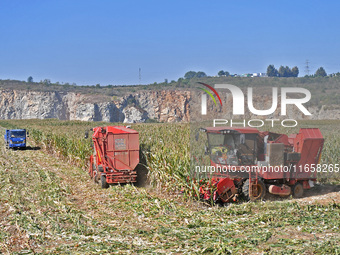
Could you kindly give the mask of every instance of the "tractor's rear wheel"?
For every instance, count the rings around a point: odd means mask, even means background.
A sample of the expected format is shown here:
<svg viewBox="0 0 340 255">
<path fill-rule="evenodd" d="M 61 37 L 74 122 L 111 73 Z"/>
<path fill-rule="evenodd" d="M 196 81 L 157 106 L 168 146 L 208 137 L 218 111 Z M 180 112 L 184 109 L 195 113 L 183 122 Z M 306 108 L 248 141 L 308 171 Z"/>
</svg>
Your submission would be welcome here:
<svg viewBox="0 0 340 255">
<path fill-rule="evenodd" d="M 248 200 L 254 201 L 263 199 L 266 193 L 266 190 L 265 185 L 262 180 L 257 180 L 257 184 L 253 183 L 251 186 L 252 189 L 250 193 L 249 180 L 248 178 L 244 183 L 242 187 L 242 192 L 245 198 Z"/>
<path fill-rule="evenodd" d="M 101 186 L 104 190 L 105 189 L 109 188 L 109 185 L 106 181 L 106 176 L 105 175 L 101 175 Z"/>
<path fill-rule="evenodd" d="M 304 192 L 303 185 L 300 183 L 296 183 L 293 187 L 293 197 L 296 198 L 300 198 L 302 197 Z"/>
</svg>

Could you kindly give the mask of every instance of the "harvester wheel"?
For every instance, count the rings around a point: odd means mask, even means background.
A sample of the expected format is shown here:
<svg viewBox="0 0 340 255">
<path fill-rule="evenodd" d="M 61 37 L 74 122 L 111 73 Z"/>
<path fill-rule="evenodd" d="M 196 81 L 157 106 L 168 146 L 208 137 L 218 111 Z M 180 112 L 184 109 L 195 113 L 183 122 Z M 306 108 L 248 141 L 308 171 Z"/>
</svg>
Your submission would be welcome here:
<svg viewBox="0 0 340 255">
<path fill-rule="evenodd" d="M 99 179 L 100 173 L 99 175 L 96 171 L 94 174 L 94 178 L 93 178 L 95 183 L 99 183 Z"/>
<path fill-rule="evenodd" d="M 296 198 L 300 198 L 303 196 L 304 188 L 303 190 L 303 185 L 300 183 L 296 183 L 293 187 L 293 197 Z"/>
<path fill-rule="evenodd" d="M 249 185 L 249 179 L 247 179 L 244 183 L 242 187 L 242 190 L 243 194 L 247 200 L 249 200 L 254 201 L 263 199 L 266 193 L 266 191 L 265 184 L 260 180 L 257 181 L 257 184 L 253 184 L 251 185 L 252 189 L 252 192 L 250 192 Z"/>
<path fill-rule="evenodd" d="M 109 185 L 106 181 L 106 176 L 105 175 L 101 175 L 101 186 L 104 190 L 105 189 L 109 188 Z"/>
<path fill-rule="evenodd" d="M 94 178 L 94 176 L 96 172 L 96 167 L 94 163 L 92 165 L 92 169 L 91 166 L 88 172 L 91 178 Z"/>
</svg>

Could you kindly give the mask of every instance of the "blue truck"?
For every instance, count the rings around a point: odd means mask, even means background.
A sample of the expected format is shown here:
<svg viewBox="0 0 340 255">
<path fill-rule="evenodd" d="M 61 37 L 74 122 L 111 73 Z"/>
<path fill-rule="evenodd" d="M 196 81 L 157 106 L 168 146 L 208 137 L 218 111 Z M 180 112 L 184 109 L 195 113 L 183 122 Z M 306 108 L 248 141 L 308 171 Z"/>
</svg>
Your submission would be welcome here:
<svg viewBox="0 0 340 255">
<path fill-rule="evenodd" d="M 28 131 L 25 130 L 27 129 L 13 129 L 9 130 L 6 130 L 5 134 L 4 136 L 6 149 L 15 148 L 26 148 L 26 138 L 29 136 Z"/>
</svg>

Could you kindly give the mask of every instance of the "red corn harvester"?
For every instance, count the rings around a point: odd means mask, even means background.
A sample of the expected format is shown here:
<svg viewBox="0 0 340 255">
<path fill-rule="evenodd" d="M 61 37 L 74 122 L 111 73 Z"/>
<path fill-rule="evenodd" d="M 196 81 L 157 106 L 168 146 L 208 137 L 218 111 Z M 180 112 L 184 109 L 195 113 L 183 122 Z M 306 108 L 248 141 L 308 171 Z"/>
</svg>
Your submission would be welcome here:
<svg viewBox="0 0 340 255">
<path fill-rule="evenodd" d="M 321 153 L 324 143 L 324 139 L 319 129 L 315 128 L 301 128 L 298 134 L 285 135 L 266 131 L 262 132 L 254 128 L 210 127 L 200 129 L 207 134 L 208 142 L 208 147 L 206 147 L 206 152 L 210 157 L 211 166 L 214 170 L 210 175 L 210 180 L 209 185 L 201 186 L 200 191 L 201 198 L 205 200 L 212 199 L 216 203 L 224 203 L 235 201 L 241 196 L 253 201 L 262 199 L 267 192 L 275 195 L 286 196 L 302 197 L 304 189 L 308 189 L 313 187 L 320 164 Z"/>
<path fill-rule="evenodd" d="M 101 188 L 108 188 L 110 184 L 114 184 L 133 183 L 137 181 L 137 173 L 136 168 L 139 162 L 139 132 L 124 126 L 108 126 L 106 127 L 96 127 L 92 129 L 93 133 L 92 137 L 94 148 L 94 154 L 90 156 L 90 164 L 89 173 L 91 177 L 97 182 L 101 181 Z M 88 136 L 88 131 L 85 135 L 86 139 Z"/>
</svg>

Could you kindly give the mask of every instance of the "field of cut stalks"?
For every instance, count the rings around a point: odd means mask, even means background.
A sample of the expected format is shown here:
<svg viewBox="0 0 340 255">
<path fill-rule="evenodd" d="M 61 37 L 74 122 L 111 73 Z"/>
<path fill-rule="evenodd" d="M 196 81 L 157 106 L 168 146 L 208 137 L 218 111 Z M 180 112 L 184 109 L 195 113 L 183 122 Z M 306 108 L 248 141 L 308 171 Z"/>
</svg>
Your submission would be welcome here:
<svg viewBox="0 0 340 255">
<path fill-rule="evenodd" d="M 147 166 L 149 170 L 149 180 L 153 186 L 164 189 L 171 192 L 177 191 L 180 185 L 185 185 L 184 181 L 189 172 L 189 130 L 187 124 L 174 124 L 170 125 L 156 124 L 136 124 L 131 127 L 140 132 L 140 142 L 142 153 L 142 160 Z M 8 128 L 20 127 L 29 129 L 30 134 L 30 138 L 38 145 L 43 147 L 48 151 L 69 162 L 87 170 L 89 157 L 93 151 L 91 144 L 91 139 L 84 139 L 85 131 L 96 126 L 105 126 L 109 123 L 93 122 L 71 121 L 47 120 L 28 120 L 22 121 L 13 120 L 9 121 L 1 121 L 1 126 Z M 109 125 L 122 125 L 118 123 L 112 123 Z"/>
<path fill-rule="evenodd" d="M 132 128 L 139 131 L 143 162 L 147 165 L 150 187 L 145 188 L 128 185 L 114 186 L 107 190 L 102 190 L 89 179 L 86 170 L 89 156 L 92 152 L 90 140 L 83 139 L 85 131 L 95 126 L 109 125 L 108 123 L 52 120 L 1 120 L 0 126 L 7 128 L 27 128 L 30 132 L 30 150 L 4 150 L 2 137 L 0 141 L 0 224 L 2 228 L 0 235 L 0 252 L 7 253 L 84 254 L 127 253 L 183 253 L 240 254 L 268 253 L 333 254 L 340 253 L 339 245 L 340 239 L 340 216 L 339 193 L 325 193 L 320 201 L 312 196 L 303 200 L 285 199 L 278 201 L 232 204 L 227 207 L 209 207 L 191 199 L 192 184 L 186 179 L 190 171 L 190 124 L 133 124 Z M 326 140 L 322 156 L 322 163 L 340 163 L 340 134 L 338 128 L 340 121 L 301 122 L 301 127 L 316 127 L 320 128 Z M 339 184 L 339 173 L 319 176 L 320 183 Z M 290 129 L 288 133 L 299 132 L 297 128 Z M 178 195 L 181 188 L 184 188 L 184 194 Z M 287 130 L 274 130 L 283 133 Z"/>
</svg>

